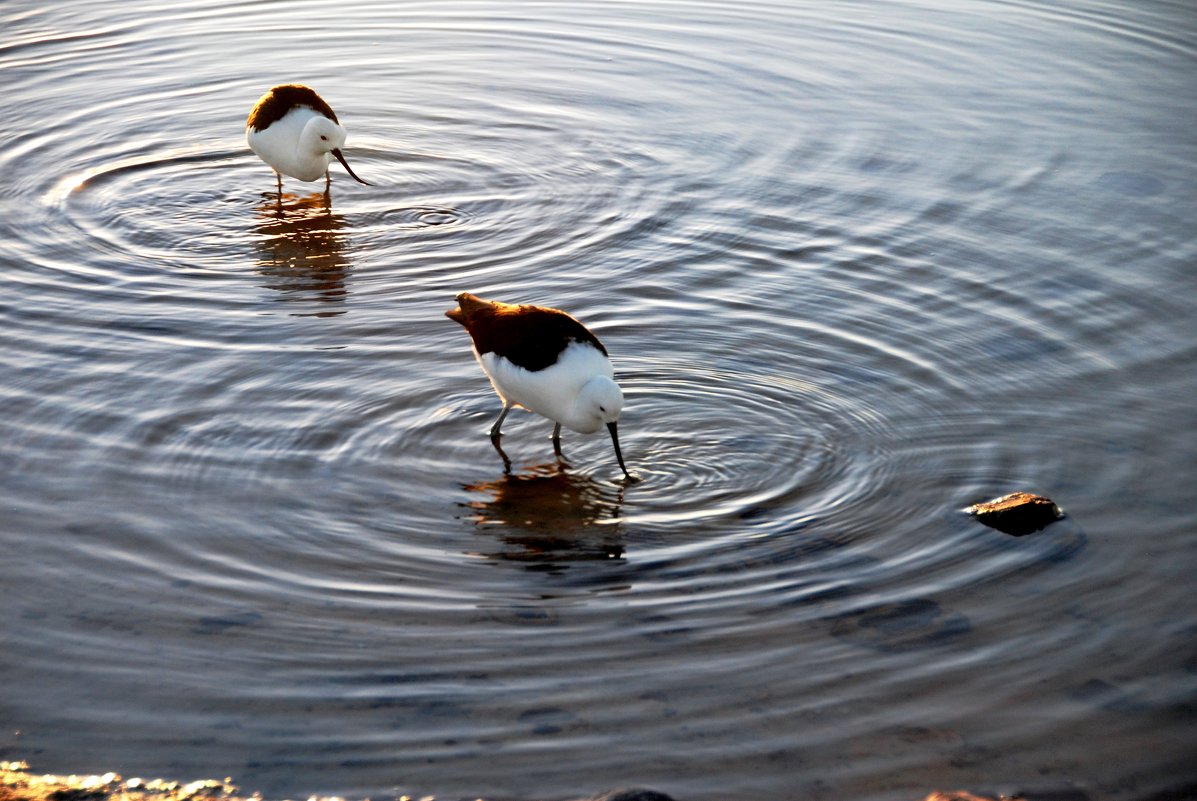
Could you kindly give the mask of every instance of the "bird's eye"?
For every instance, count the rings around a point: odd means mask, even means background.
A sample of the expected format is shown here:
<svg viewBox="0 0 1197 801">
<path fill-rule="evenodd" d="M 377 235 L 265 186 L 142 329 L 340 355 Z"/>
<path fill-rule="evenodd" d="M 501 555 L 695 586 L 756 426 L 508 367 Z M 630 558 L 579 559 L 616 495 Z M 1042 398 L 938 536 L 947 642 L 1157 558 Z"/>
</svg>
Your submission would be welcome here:
<svg viewBox="0 0 1197 801">
<path fill-rule="evenodd" d="M 606 412 L 606 408 L 605 407 L 600 405 L 599 407 L 600 411 L 604 413 Z"/>
<path fill-rule="evenodd" d="M 319 138 L 324 141 L 327 141 L 327 136 L 323 135 Z"/>
</svg>

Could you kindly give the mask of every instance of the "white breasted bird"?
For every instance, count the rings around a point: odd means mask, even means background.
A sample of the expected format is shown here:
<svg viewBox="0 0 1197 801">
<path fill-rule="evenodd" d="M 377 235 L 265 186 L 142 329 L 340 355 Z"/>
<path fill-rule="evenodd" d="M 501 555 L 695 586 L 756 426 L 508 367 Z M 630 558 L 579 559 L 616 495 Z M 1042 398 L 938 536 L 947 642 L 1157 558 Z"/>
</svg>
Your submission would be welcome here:
<svg viewBox="0 0 1197 801">
<path fill-rule="evenodd" d="M 273 87 L 256 102 L 247 119 L 246 136 L 248 145 L 261 159 L 275 170 L 278 180 L 278 189 L 281 194 L 283 174 L 309 183 L 325 176 L 327 188 L 331 180 L 328 169 L 331 159 L 335 157 L 353 178 L 363 184 L 370 184 L 353 173 L 341 150 L 347 135 L 330 106 L 310 87 L 297 84 L 286 84 Z"/>
<path fill-rule="evenodd" d="M 623 393 L 616 382 L 607 351 L 597 337 L 575 318 L 558 309 L 485 300 L 466 292 L 455 296 L 459 306 L 446 312 L 446 316 L 464 326 L 472 338 L 474 354 L 505 405 L 489 433 L 496 446 L 503 422 L 512 407 L 519 406 L 555 421 L 552 444 L 559 454 L 561 425 L 580 433 L 593 433 L 605 424 L 610 433 L 619 465 L 629 479 L 633 478 L 624 464 L 617 433 L 617 422 L 623 406 Z"/>
</svg>

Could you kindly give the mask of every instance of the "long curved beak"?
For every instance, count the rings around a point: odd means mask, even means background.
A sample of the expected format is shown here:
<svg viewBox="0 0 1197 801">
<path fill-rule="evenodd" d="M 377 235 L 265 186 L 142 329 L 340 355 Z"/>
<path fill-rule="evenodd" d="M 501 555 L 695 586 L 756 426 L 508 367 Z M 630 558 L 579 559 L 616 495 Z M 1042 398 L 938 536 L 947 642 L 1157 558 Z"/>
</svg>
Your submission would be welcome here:
<svg viewBox="0 0 1197 801">
<path fill-rule="evenodd" d="M 607 424 L 607 427 L 611 435 L 618 463 L 625 476 L 628 480 L 635 481 L 639 479 L 630 474 L 625 465 L 622 455 L 617 433 L 617 425 L 614 421 Z"/>
<path fill-rule="evenodd" d="M 359 182 L 366 185 L 373 185 L 357 176 L 347 162 L 339 148 L 335 148 L 330 151 L 335 158 L 344 166 L 350 176 Z"/>
</svg>

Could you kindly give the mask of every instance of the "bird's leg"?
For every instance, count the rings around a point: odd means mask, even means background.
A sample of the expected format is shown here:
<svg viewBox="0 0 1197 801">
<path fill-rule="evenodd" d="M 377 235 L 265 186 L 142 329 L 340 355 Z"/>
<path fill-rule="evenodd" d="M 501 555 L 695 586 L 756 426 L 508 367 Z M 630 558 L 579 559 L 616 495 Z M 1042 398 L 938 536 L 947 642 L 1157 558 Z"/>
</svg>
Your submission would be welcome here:
<svg viewBox="0 0 1197 801">
<path fill-rule="evenodd" d="M 491 441 L 496 440 L 501 436 L 501 426 L 513 405 L 510 401 L 504 400 L 504 405 L 503 409 L 493 425 L 490 432 Z"/>
<path fill-rule="evenodd" d="M 499 437 L 493 437 L 491 440 L 493 446 L 501 458 L 504 466 L 504 475 L 511 475 L 512 464 L 509 458 L 501 446 Z"/>
<path fill-rule="evenodd" d="M 280 172 L 276 171 L 277 189 L 278 194 L 281 202 L 282 188 L 282 177 Z"/>
<path fill-rule="evenodd" d="M 326 195 L 330 190 L 331 182 L 331 175 L 330 171 L 326 168 L 326 184 L 325 191 Z"/>
<path fill-rule="evenodd" d="M 559 422 L 555 424 L 552 436 L 552 441 L 555 455 L 559 458 L 563 456 L 561 446 L 560 436 L 561 430 L 561 425 Z"/>
</svg>

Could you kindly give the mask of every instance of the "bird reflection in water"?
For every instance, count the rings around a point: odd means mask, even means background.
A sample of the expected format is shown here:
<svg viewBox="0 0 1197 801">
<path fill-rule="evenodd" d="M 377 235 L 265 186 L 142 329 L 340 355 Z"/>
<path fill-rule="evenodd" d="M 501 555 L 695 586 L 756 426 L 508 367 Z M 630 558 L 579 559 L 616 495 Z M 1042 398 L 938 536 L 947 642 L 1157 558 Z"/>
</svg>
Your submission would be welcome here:
<svg viewBox="0 0 1197 801">
<path fill-rule="evenodd" d="M 281 299 L 288 302 L 343 304 L 347 293 L 345 281 L 349 264 L 344 245 L 344 219 L 332 212 L 330 194 L 323 192 L 301 196 L 289 193 L 271 196 L 257 207 L 258 217 L 257 230 L 258 272 L 267 279 L 265 286 L 282 293 Z M 295 312 L 296 316 L 328 317 L 343 314 L 344 308 L 323 308 L 315 311 Z"/>
<path fill-rule="evenodd" d="M 475 497 L 462 505 L 470 512 L 466 517 L 481 529 L 497 536 L 506 547 L 494 552 L 477 552 L 482 556 L 529 563 L 535 567 L 578 561 L 622 560 L 624 549 L 622 527 L 619 521 L 625 487 L 603 485 L 588 476 L 570 473 L 562 461 L 533 465 L 514 473 L 501 449 L 507 469 L 500 478 L 463 485 Z"/>
</svg>

